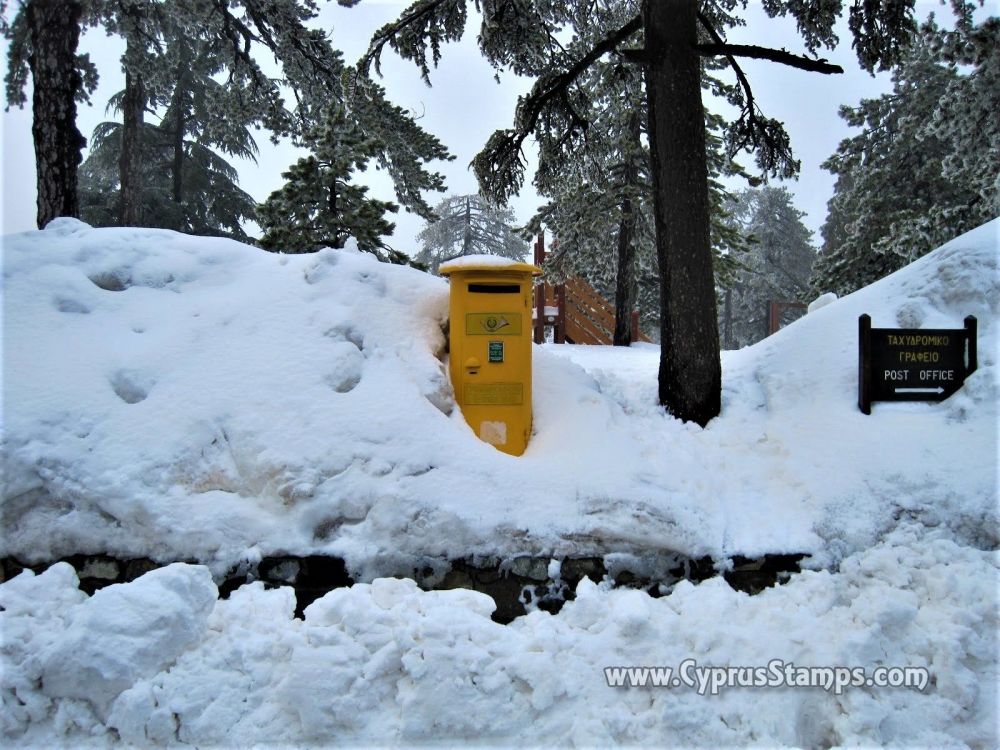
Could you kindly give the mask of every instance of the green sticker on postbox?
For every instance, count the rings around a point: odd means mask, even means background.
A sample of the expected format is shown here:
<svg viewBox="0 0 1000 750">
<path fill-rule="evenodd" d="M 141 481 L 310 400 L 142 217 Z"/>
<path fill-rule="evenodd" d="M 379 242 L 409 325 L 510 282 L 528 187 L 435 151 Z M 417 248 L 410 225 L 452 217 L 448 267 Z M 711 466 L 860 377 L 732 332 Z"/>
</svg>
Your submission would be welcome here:
<svg viewBox="0 0 1000 750">
<path fill-rule="evenodd" d="M 493 363 L 502 363 L 504 360 L 504 342 L 500 341 L 490 341 L 488 344 L 488 362 Z"/>
</svg>

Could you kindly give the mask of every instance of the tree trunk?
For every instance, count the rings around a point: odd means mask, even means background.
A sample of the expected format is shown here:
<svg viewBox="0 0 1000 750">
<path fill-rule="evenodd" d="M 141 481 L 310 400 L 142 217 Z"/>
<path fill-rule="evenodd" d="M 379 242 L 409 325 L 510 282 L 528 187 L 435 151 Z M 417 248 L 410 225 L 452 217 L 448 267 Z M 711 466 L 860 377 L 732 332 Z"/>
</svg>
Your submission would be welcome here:
<svg viewBox="0 0 1000 750">
<path fill-rule="evenodd" d="M 635 218 L 632 202 L 627 196 L 622 199 L 621 207 L 622 217 L 619 223 L 615 302 L 615 328 L 613 336 L 613 344 L 617 346 L 629 346 L 632 342 L 632 329 L 631 320 L 635 302 L 636 291 L 634 258 L 635 254 L 634 234 Z M 629 118 L 629 140 L 626 152 L 626 165 L 623 180 L 626 190 L 632 187 L 637 180 L 633 157 L 641 148 L 641 129 L 638 114 L 633 111 Z"/>
<path fill-rule="evenodd" d="M 675 417 L 704 425 L 721 412 L 721 367 L 709 228 L 709 200 L 704 111 L 701 101 L 700 59 L 696 51 L 698 0 L 644 0 L 643 15 L 647 59 L 646 81 L 657 253 L 661 283 L 661 355 L 659 373 L 659 399 Z"/>
<path fill-rule="evenodd" d="M 632 343 L 631 314 L 634 304 L 634 253 L 635 249 L 633 239 L 634 217 L 631 200 L 627 197 L 623 199 L 621 208 L 622 214 L 618 230 L 618 250 L 615 301 L 615 328 L 612 342 L 616 346 L 628 346 Z"/>
<path fill-rule="evenodd" d="M 337 187 L 337 178 L 331 175 L 331 182 L 328 189 L 327 203 L 327 207 L 332 223 L 338 226 L 334 232 L 331 243 L 334 248 L 342 248 L 346 243 L 347 234 L 340 229 L 339 224 L 338 215 L 339 209 L 338 205 L 339 199 Z M 318 168 L 318 173 L 321 174 L 321 168 Z M 311 249 L 316 250 L 317 246 Z"/>
<path fill-rule="evenodd" d="M 724 299 L 724 334 L 725 348 L 730 350 L 735 348 L 733 343 L 732 326 L 732 288 L 726 288 Z"/>
<path fill-rule="evenodd" d="M 173 201 L 178 204 L 183 203 L 183 183 L 184 139 L 186 122 L 183 110 L 178 108 L 175 119 L 173 135 L 173 158 L 172 171 Z"/>
<path fill-rule="evenodd" d="M 141 136 L 146 100 L 143 82 L 139 75 L 126 69 L 125 91 L 122 103 L 123 114 L 122 145 L 119 164 L 121 192 L 120 213 L 120 226 L 142 226 L 142 189 Z M 130 55 L 127 49 L 126 58 Z"/>
<path fill-rule="evenodd" d="M 463 252 L 462 250 L 462 255 L 469 255 L 470 253 L 472 243 L 471 220 L 471 200 L 467 195 L 466 200 L 466 207 L 464 221 Z"/>
<path fill-rule="evenodd" d="M 26 9 L 32 52 L 29 58 L 33 87 L 33 115 L 32 130 L 35 154 L 37 183 L 37 226 L 42 229 L 54 218 L 62 216 L 78 217 L 77 173 L 86 141 L 76 126 L 76 98 L 82 87 L 82 78 L 76 67 L 76 52 L 79 40 L 82 3 L 77 0 L 30 0 Z"/>
<path fill-rule="evenodd" d="M 172 197 L 174 202 L 179 204 L 183 202 L 184 137 L 186 133 L 187 118 L 190 102 L 189 82 L 186 68 L 182 65 L 176 70 L 174 89 L 170 106 L 168 110 L 173 114 L 174 118 L 172 133 L 173 158 L 172 163 Z"/>
</svg>

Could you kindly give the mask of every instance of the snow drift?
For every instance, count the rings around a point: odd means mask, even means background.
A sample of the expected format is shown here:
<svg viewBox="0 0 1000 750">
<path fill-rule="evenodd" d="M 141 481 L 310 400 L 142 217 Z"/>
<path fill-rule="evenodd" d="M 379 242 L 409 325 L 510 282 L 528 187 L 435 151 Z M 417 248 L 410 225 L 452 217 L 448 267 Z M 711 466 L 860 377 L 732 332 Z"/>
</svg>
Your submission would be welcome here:
<svg viewBox="0 0 1000 750">
<path fill-rule="evenodd" d="M 419 744 L 502 745 L 836 746 L 994 747 L 997 742 L 996 453 L 998 220 L 964 236 L 874 286 L 817 310 L 757 346 L 724 355 L 724 414 L 703 430 L 666 417 L 655 405 L 656 350 L 548 346 L 536 350 L 536 431 L 525 457 L 511 458 L 476 440 L 455 408 L 441 360 L 447 287 L 439 280 L 349 251 L 278 257 L 231 242 L 149 230 L 97 230 L 65 219 L 40 232 L 5 238 L 5 479 L 3 553 L 37 561 L 83 551 L 201 560 L 215 569 L 276 551 L 337 553 L 372 581 L 327 593 L 296 619 L 293 591 L 250 584 L 220 601 L 207 567 L 177 563 L 86 598 L 65 562 L 0 584 L 0 722 L 6 746 Z M 505 627 L 490 621 L 493 601 L 473 591 L 421 592 L 412 581 L 374 577 L 432 556 L 640 552 L 665 549 L 718 556 L 774 551 L 811 552 L 814 568 L 752 598 L 721 580 L 679 584 L 662 599 L 585 580 L 557 617 L 537 610 Z M 942 404 L 878 404 L 869 418 L 856 410 L 856 320 L 863 311 L 879 326 L 957 327 L 968 313 L 980 318 L 980 364 L 961 391 Z M 764 666 L 776 658 L 802 666 L 923 666 L 932 677 L 926 690 L 858 686 L 837 695 L 818 688 L 728 689 L 709 697 L 683 687 L 611 688 L 605 681 L 605 666 Z"/>
<path fill-rule="evenodd" d="M 360 579 L 404 571 L 428 557 L 608 554 L 664 550 L 717 557 L 775 552 L 813 553 L 822 565 L 870 545 L 902 517 L 946 525 L 975 546 L 995 543 L 997 379 L 997 221 L 969 233 L 881 282 L 817 311 L 760 344 L 724 357 L 723 414 L 703 430 L 668 417 L 655 403 L 656 348 L 548 347 L 535 349 L 535 432 L 524 457 L 508 457 L 476 439 L 456 408 L 443 362 L 448 288 L 443 280 L 348 250 L 296 256 L 270 254 L 229 240 L 197 238 L 157 229 L 93 229 L 75 220 L 58 220 L 43 231 L 5 237 L 5 472 L 3 553 L 34 563 L 78 552 L 205 562 L 216 571 L 267 554 L 341 555 Z M 864 311 L 880 326 L 958 327 L 969 313 L 980 321 L 980 366 L 961 391 L 943 404 L 882 404 L 867 418 L 856 409 L 856 317 Z"/>
</svg>

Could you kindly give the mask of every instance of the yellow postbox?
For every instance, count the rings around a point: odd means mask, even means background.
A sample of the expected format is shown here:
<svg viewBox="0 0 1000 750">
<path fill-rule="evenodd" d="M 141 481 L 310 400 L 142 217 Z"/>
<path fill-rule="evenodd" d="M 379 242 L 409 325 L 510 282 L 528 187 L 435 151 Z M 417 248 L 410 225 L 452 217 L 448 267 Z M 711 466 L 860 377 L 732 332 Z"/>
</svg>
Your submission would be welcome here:
<svg viewBox="0 0 1000 750">
<path fill-rule="evenodd" d="M 521 455 L 526 448 L 532 425 L 532 276 L 542 273 L 537 267 L 526 263 L 506 262 L 498 258 L 465 258 L 441 265 L 440 274 L 450 276 L 450 374 L 457 401 L 467 422 L 482 440 L 511 455 Z"/>
</svg>

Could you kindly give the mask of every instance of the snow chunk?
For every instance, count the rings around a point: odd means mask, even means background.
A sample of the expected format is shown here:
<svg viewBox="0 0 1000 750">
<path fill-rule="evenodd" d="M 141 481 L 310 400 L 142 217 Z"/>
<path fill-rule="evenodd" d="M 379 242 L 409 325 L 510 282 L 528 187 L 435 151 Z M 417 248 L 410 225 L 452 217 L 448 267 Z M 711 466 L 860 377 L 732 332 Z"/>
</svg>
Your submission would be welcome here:
<svg viewBox="0 0 1000 750">
<path fill-rule="evenodd" d="M 53 219 L 44 227 L 43 231 L 61 236 L 66 236 L 92 229 L 91 225 L 72 217 L 58 217 Z"/>
<path fill-rule="evenodd" d="M 807 313 L 811 313 L 829 305 L 838 299 L 838 295 L 833 292 L 828 292 L 818 296 L 817 298 L 810 302 L 807 308 Z"/>
<path fill-rule="evenodd" d="M 77 607 L 58 640 L 40 656 L 42 683 L 48 696 L 89 700 L 103 712 L 115 697 L 141 677 L 153 674 L 167 667 L 183 652 L 201 639 L 217 597 L 217 590 L 207 568 L 177 563 L 153 571 L 128 584 L 113 585 L 98 591 L 88 600 Z"/>
</svg>

